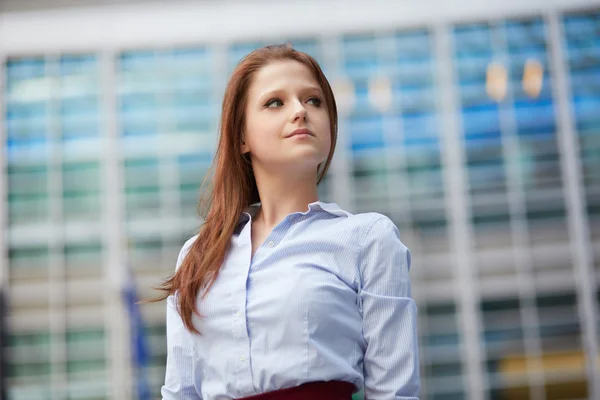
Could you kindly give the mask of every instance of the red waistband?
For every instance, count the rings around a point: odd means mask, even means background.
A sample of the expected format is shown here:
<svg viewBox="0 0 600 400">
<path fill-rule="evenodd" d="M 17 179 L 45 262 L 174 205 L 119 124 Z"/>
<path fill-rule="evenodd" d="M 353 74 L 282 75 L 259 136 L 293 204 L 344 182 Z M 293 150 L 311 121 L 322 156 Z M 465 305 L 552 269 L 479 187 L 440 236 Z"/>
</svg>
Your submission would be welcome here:
<svg viewBox="0 0 600 400">
<path fill-rule="evenodd" d="M 273 391 L 261 394 L 243 398 L 237 400 L 304 400 L 308 399 L 313 400 L 351 400 L 355 387 L 352 383 L 341 381 L 329 381 L 325 382 L 311 382 L 295 387 Z"/>
</svg>

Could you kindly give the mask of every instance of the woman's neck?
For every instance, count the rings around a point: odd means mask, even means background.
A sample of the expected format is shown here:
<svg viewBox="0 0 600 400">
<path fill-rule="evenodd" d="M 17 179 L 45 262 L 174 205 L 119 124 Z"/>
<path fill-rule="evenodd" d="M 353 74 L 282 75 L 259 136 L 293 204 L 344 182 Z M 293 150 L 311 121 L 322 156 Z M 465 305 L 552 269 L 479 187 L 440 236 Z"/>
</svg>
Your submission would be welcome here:
<svg viewBox="0 0 600 400">
<path fill-rule="evenodd" d="M 271 229 L 281 222 L 288 215 L 295 212 L 304 212 L 308 210 L 308 204 L 318 201 L 318 193 L 317 189 L 316 178 L 294 179 L 282 177 L 271 177 L 257 176 L 256 182 L 260 198 L 261 206 L 254 220 L 267 229 Z"/>
</svg>

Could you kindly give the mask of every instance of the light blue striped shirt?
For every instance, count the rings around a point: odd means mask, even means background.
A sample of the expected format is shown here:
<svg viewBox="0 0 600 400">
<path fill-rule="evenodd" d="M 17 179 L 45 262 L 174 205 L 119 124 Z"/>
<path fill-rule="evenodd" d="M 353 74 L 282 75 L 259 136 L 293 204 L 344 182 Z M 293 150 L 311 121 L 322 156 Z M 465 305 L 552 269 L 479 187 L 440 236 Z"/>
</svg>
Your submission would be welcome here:
<svg viewBox="0 0 600 400">
<path fill-rule="evenodd" d="M 359 389 L 364 386 L 366 400 L 417 399 L 420 384 L 417 343 L 416 305 L 410 296 L 410 252 L 400 240 L 397 228 L 388 217 L 376 213 L 350 214 L 333 203 L 310 203 L 308 211 L 292 213 L 276 226 L 252 258 L 251 221 L 259 206 L 255 204 L 242 214 L 216 281 L 205 298 L 197 303 L 202 318 L 194 317 L 194 323 L 202 335 L 194 335 L 186 330 L 176 309 L 176 299 L 171 295 L 167 301 L 167 339 L 168 351 L 165 383 L 161 390 L 163 400 L 184 399 L 216 400 L 245 397 L 314 381 L 341 380 L 351 382 Z M 195 237 L 183 246 L 177 262 L 179 266 Z"/>
</svg>

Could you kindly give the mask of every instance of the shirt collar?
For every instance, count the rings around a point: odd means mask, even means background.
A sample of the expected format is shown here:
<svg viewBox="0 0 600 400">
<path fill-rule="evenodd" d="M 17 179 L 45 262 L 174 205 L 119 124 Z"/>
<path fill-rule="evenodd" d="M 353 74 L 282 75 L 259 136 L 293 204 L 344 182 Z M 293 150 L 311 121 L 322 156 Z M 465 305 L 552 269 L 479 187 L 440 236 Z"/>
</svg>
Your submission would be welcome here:
<svg viewBox="0 0 600 400">
<path fill-rule="evenodd" d="M 353 215 L 348 212 L 343 210 L 335 203 L 327 203 L 319 201 L 308 204 L 308 210 L 300 213 L 303 215 L 307 215 L 316 211 L 322 210 L 336 216 L 341 217 L 347 217 Z M 240 216 L 238 222 L 238 227 L 236 230 L 236 232 L 250 220 L 250 218 L 254 218 L 260 208 L 261 203 L 258 202 L 251 205 L 245 209 Z"/>
</svg>

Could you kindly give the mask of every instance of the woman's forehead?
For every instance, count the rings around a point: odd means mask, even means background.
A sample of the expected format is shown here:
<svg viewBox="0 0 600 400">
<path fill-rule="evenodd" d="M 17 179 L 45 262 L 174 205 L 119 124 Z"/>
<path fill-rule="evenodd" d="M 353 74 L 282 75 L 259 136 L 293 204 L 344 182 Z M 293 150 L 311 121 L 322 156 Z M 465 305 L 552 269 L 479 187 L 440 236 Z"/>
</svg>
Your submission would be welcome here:
<svg viewBox="0 0 600 400">
<path fill-rule="evenodd" d="M 257 72 L 252 81 L 250 89 L 258 95 L 262 92 L 266 92 L 284 89 L 293 86 L 297 86 L 301 88 L 314 88 L 320 91 L 320 87 L 312 72 L 303 64 L 297 61 L 291 60 L 284 60 L 271 63 L 263 67 Z"/>
</svg>

